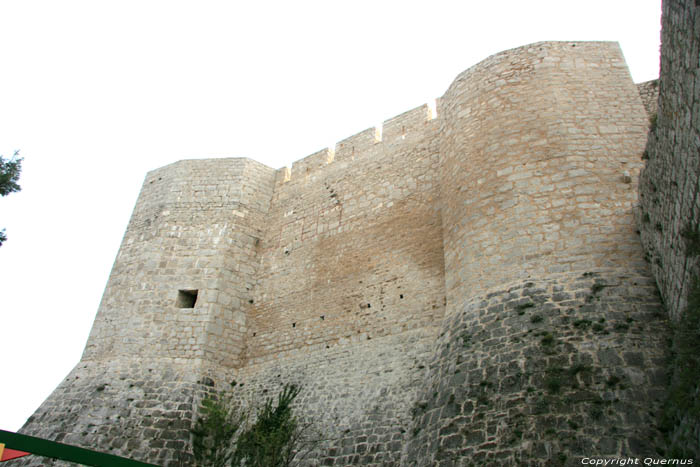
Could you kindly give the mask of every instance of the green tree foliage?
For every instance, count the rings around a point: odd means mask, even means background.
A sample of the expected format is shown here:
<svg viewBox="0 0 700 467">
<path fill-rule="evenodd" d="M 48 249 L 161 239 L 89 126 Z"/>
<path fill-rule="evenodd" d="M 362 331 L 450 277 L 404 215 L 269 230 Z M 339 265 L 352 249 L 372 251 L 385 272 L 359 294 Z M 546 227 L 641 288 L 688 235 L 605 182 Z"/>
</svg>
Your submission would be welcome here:
<svg viewBox="0 0 700 467">
<path fill-rule="evenodd" d="M 16 151 L 11 159 L 6 159 L 0 156 L 0 196 L 5 196 L 9 194 L 20 190 L 22 188 L 17 184 L 21 170 L 21 163 L 23 159 L 17 157 L 20 151 Z"/>
<path fill-rule="evenodd" d="M 285 385 L 284 389 L 278 396 L 277 404 L 273 406 L 272 399 L 268 399 L 260 411 L 255 423 L 242 433 L 238 439 L 232 466 L 259 467 L 285 467 L 290 465 L 296 453 L 298 447 L 294 441 L 299 427 L 298 421 L 294 415 L 291 405 L 301 389 L 294 385 Z"/>
<path fill-rule="evenodd" d="M 297 385 L 286 384 L 278 396 L 275 404 L 270 397 L 259 410 L 255 422 L 246 426 L 247 418 L 229 396 L 218 395 L 214 398 L 204 399 L 200 406 L 200 416 L 192 430 L 195 465 L 199 466 L 266 467 L 289 467 L 302 453 L 308 453 L 320 440 L 309 441 L 306 431 L 312 425 L 301 423 L 294 414 L 292 405 L 301 390 Z"/>
<path fill-rule="evenodd" d="M 196 466 L 209 467 L 224 467 L 230 465 L 235 449 L 234 438 L 246 419 L 233 403 L 230 396 L 218 395 L 216 400 L 209 398 L 203 400 L 199 408 L 201 416 L 197 420 L 195 426 L 192 430 L 193 440 L 193 450 Z"/>
<path fill-rule="evenodd" d="M 21 190 L 21 188 L 17 182 L 18 182 L 21 170 L 21 164 L 23 159 L 18 157 L 20 151 L 15 151 L 14 155 L 11 158 L 7 159 L 0 155 L 0 196 L 3 197 L 11 193 L 16 192 Z M 0 231 L 0 247 L 7 239 L 5 232 L 5 228 Z"/>
</svg>

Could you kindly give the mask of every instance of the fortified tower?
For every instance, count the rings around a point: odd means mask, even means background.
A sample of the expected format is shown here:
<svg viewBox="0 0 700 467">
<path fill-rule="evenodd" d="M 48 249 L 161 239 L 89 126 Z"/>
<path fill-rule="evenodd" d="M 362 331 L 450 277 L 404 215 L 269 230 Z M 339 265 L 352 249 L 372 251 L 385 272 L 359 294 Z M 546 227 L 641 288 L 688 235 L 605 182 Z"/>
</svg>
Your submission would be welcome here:
<svg viewBox="0 0 700 467">
<path fill-rule="evenodd" d="M 490 462 L 523 465 L 545 457 L 555 464 L 588 454 L 657 455 L 651 442 L 658 435 L 653 428 L 664 381 L 662 367 L 665 332 L 656 289 L 643 255 L 633 216 L 648 120 L 617 43 L 537 43 L 497 54 L 459 75 L 440 101 L 441 199 L 445 256 L 446 313 L 414 421 L 415 437 L 408 441 L 402 459 L 414 466 L 458 458 L 480 465 Z"/>
<path fill-rule="evenodd" d="M 214 369 L 218 376 L 241 364 L 247 318 L 241 305 L 248 302 L 259 264 L 256 253 L 273 190 L 275 171 L 254 161 L 241 158 L 198 161 L 181 161 L 151 172 L 147 175 L 108 282 L 81 361 L 28 422 L 24 430 L 41 437 L 117 453 L 163 465 L 188 460 L 187 448 L 196 395 L 214 383 L 207 375 Z M 42 466 L 46 460 L 35 460 Z"/>
<path fill-rule="evenodd" d="M 263 400 L 289 382 L 303 386 L 297 409 L 329 437 L 308 459 L 324 465 L 397 465 L 508 464 L 565 462 L 591 453 L 629 455 L 653 454 L 653 419 L 663 390 L 663 314 L 635 229 L 632 216 L 647 130 L 647 115 L 616 43 L 544 42 L 502 52 L 461 73 L 438 103 L 438 119 L 423 105 L 362 132 L 278 171 L 246 159 L 183 161 L 149 173 L 120 250 L 82 360 L 24 427 L 24 432 L 166 465 L 188 464 L 191 455 L 189 433 L 202 392 L 238 384 L 233 394 L 245 404 Z"/>
</svg>

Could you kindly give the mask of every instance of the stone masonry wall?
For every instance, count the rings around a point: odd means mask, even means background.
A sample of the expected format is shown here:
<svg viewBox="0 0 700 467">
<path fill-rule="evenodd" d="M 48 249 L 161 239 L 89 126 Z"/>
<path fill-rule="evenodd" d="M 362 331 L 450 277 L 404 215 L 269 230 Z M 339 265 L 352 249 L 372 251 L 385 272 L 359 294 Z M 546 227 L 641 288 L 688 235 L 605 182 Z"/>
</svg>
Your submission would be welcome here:
<svg viewBox="0 0 700 467">
<path fill-rule="evenodd" d="M 261 403 L 268 397 L 275 397 L 285 383 L 298 384 L 302 389 L 294 410 L 306 421 L 311 420 L 315 424 L 310 436 L 324 438 L 320 446 L 308 455 L 306 465 L 337 465 L 390 466 L 399 464 L 402 448 L 407 439 L 410 423 L 410 409 L 424 378 L 436 335 L 431 329 L 415 329 L 398 334 L 374 338 L 357 343 L 344 343 L 320 350 L 288 354 L 283 358 L 268 360 L 242 368 L 236 375 L 237 386 L 234 392 L 244 404 Z"/>
<path fill-rule="evenodd" d="M 149 173 L 113 268 L 83 358 L 88 360 L 136 355 L 178 358 L 203 358 L 228 366 L 239 365 L 246 329 L 246 318 L 242 308 L 256 279 L 258 263 L 256 252 L 274 183 L 274 171 L 253 161 L 242 158 L 198 161 L 182 161 Z M 178 290 L 198 290 L 196 304 L 191 308 L 178 307 Z"/>
<path fill-rule="evenodd" d="M 629 266 L 630 258 L 642 255 L 632 215 L 647 126 L 645 112 L 617 43 L 537 43 L 497 54 L 459 75 L 440 101 L 441 128 L 442 208 L 448 312 L 468 300 L 513 281 L 565 272 Z"/>
<path fill-rule="evenodd" d="M 442 212 L 445 247 L 446 314 L 423 390 L 413 408 L 412 438 L 404 447 L 401 465 L 576 465 L 582 456 L 654 454 L 652 441 L 659 436 L 653 423 L 647 431 L 638 428 L 656 419 L 664 388 L 663 343 L 666 333 L 659 301 L 635 231 L 633 211 L 647 125 L 646 113 L 616 43 L 541 43 L 510 50 L 489 58 L 459 76 L 440 101 L 441 128 Z"/>
<path fill-rule="evenodd" d="M 640 181 L 641 232 L 643 241 L 665 302 L 673 319 L 677 319 L 685 306 L 691 277 L 697 264 L 694 258 L 687 254 L 688 244 L 683 236 L 684 231 L 697 229 L 700 219 L 700 156 L 698 152 L 700 145 L 700 69 L 698 58 L 700 51 L 700 35 L 697 16 L 700 9 L 693 2 L 679 1 L 664 1 L 661 71 L 657 121 L 646 149 L 646 166 Z"/>
<path fill-rule="evenodd" d="M 287 352 L 303 349 L 324 352 L 328 347 L 341 343 L 364 341 L 413 329 L 434 327 L 442 316 L 444 304 L 444 273 L 440 211 L 437 204 L 439 184 L 437 179 L 438 151 L 435 121 L 431 119 L 426 105 L 385 122 L 381 140 L 377 139 L 375 130 L 371 129 L 340 142 L 333 157 L 326 150 L 295 163 L 289 181 L 278 183 L 271 204 L 267 230 L 261 247 L 262 271 L 250 313 L 247 354 L 250 363 L 283 357 Z"/>
<path fill-rule="evenodd" d="M 384 122 L 381 139 L 373 128 L 338 143 L 333 154 L 325 150 L 293 164 L 290 178 L 279 177 L 270 210 L 267 232 L 262 244 L 262 273 L 250 312 L 246 366 L 237 373 L 236 381 L 245 384 L 239 390 L 242 400 L 259 400 L 277 393 L 284 382 L 293 382 L 303 388 L 296 410 L 310 418 L 328 439 L 308 460 L 326 465 L 398 465 L 409 420 L 408 416 L 444 311 L 444 272 L 439 198 L 437 125 L 425 105 Z"/>
<path fill-rule="evenodd" d="M 658 105 L 658 97 L 659 79 L 638 83 L 637 86 L 643 103 L 648 115 L 650 117 L 657 113 Z"/>
<path fill-rule="evenodd" d="M 191 465 L 190 440 L 190 429 L 196 410 L 195 402 L 207 388 L 198 381 L 196 367 L 193 362 L 164 358 L 147 361 L 138 358 L 80 362 L 27 421 L 21 432 L 33 436 L 166 466 Z M 29 457 L 11 461 L 9 465 L 25 466 L 78 465 L 36 456 Z"/>
<path fill-rule="evenodd" d="M 689 299 L 694 288 L 700 287 L 700 65 L 700 7 L 696 1 L 665 0 L 663 4 L 661 67 L 657 117 L 651 121 L 651 129 L 645 154 L 647 161 L 640 178 L 639 200 L 640 204 L 639 227 L 643 244 L 669 315 L 676 327 L 673 339 L 674 360 L 670 364 L 671 389 L 667 404 L 666 416 L 670 420 L 668 434 L 674 449 L 700 457 L 700 384 L 700 362 L 697 343 L 700 339 L 700 303 L 697 298 L 693 305 Z"/>
<path fill-rule="evenodd" d="M 658 456 L 656 449 L 662 438 L 655 424 L 666 387 L 665 356 L 666 322 L 655 285 L 647 270 L 627 272 L 606 271 L 551 275 L 546 279 L 513 282 L 487 294 L 470 299 L 455 313 L 446 318 L 418 398 L 413 405 L 409 437 L 402 454 L 402 466 L 517 466 L 581 465 L 582 457 Z"/>
</svg>

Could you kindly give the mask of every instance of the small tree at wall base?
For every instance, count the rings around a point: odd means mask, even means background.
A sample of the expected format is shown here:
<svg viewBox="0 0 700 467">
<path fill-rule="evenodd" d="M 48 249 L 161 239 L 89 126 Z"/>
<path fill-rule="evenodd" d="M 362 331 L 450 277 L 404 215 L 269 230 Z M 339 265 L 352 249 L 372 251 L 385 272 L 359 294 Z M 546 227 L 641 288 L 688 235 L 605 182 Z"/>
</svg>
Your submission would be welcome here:
<svg viewBox="0 0 700 467">
<path fill-rule="evenodd" d="M 11 193 L 16 192 L 21 190 L 21 188 L 17 182 L 18 182 L 21 170 L 22 157 L 18 159 L 19 151 L 15 151 L 13 155 L 10 159 L 5 159 L 0 154 L 0 196 L 3 197 Z M 7 239 L 5 232 L 5 228 L 0 231 L 0 247 Z"/>
<path fill-rule="evenodd" d="M 300 388 L 296 385 L 286 384 L 278 395 L 276 405 L 269 397 L 263 406 L 258 409 L 258 415 L 255 422 L 245 427 L 247 417 L 229 394 L 217 394 L 202 401 L 199 408 L 200 414 L 192 431 L 194 465 L 204 467 L 232 466 L 237 467 L 288 467 L 296 464 L 312 451 L 323 441 L 310 422 L 303 423 L 294 415 L 292 404 L 300 392 Z"/>
<path fill-rule="evenodd" d="M 277 403 L 274 407 L 272 400 L 268 398 L 265 404 L 261 409 L 255 423 L 241 434 L 236 444 L 236 451 L 233 459 L 232 466 L 259 467 L 285 467 L 290 465 L 299 450 L 297 445 L 299 423 L 293 412 L 291 405 L 300 392 L 300 388 L 294 385 L 286 384 L 278 397 Z"/>
<path fill-rule="evenodd" d="M 194 462 L 197 467 L 224 467 L 230 465 L 235 450 L 234 437 L 245 421 L 245 417 L 228 395 L 220 394 L 217 399 L 207 398 L 202 401 L 199 410 L 201 415 L 197 420 L 195 426 L 191 431 L 192 435 Z"/>
</svg>

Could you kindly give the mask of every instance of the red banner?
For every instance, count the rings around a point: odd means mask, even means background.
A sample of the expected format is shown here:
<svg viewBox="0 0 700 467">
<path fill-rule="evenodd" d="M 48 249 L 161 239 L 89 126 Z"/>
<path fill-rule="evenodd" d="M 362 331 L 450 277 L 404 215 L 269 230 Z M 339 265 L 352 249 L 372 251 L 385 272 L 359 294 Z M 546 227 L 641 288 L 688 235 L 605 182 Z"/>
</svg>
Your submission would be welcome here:
<svg viewBox="0 0 700 467">
<path fill-rule="evenodd" d="M 30 453 L 7 448 L 6 449 L 5 444 L 0 443 L 0 462 L 1 462 L 25 456 L 30 454 Z"/>
</svg>

